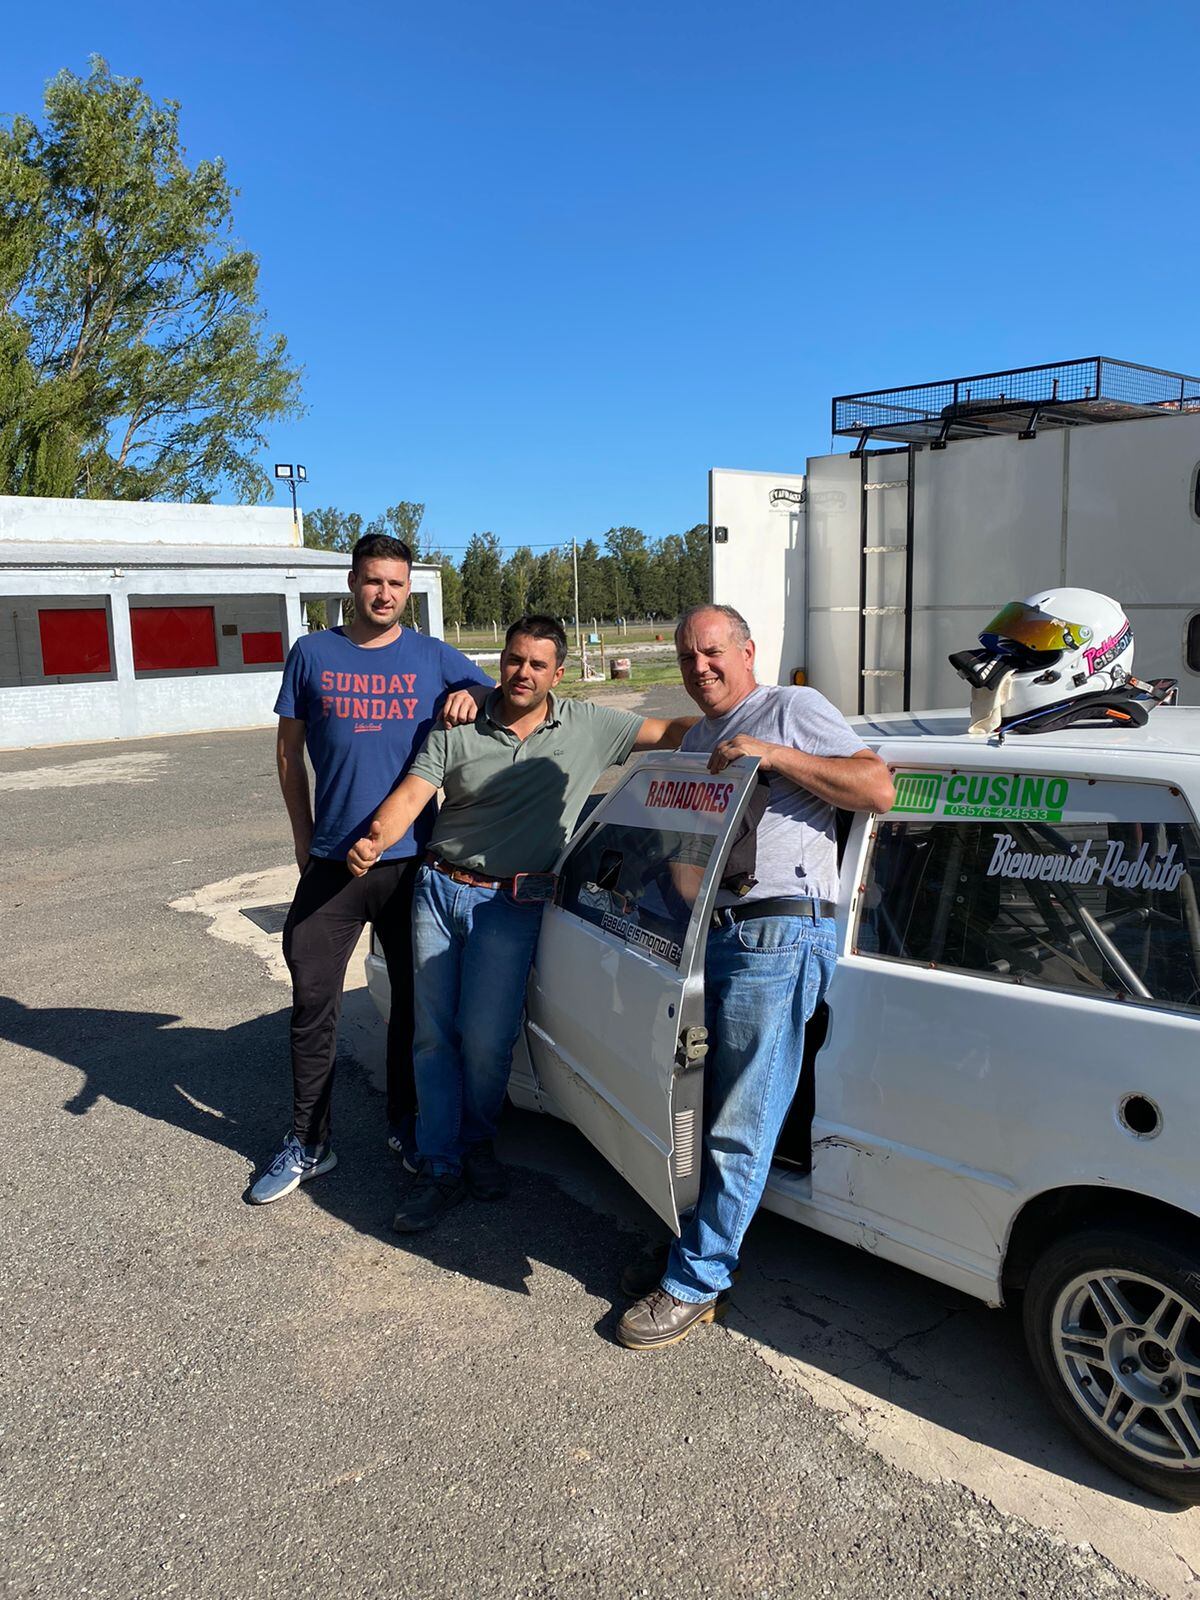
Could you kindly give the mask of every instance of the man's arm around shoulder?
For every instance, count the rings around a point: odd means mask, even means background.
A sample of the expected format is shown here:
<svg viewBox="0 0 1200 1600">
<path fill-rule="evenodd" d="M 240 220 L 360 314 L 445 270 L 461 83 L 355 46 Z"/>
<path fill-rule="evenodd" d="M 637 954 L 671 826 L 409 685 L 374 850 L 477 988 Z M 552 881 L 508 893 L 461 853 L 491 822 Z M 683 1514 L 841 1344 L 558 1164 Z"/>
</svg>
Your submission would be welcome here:
<svg viewBox="0 0 1200 1600">
<path fill-rule="evenodd" d="M 696 715 L 666 719 L 647 718 L 643 720 L 634 742 L 633 750 L 664 749 L 671 750 L 678 749 L 685 734 L 701 719 Z"/>
</svg>

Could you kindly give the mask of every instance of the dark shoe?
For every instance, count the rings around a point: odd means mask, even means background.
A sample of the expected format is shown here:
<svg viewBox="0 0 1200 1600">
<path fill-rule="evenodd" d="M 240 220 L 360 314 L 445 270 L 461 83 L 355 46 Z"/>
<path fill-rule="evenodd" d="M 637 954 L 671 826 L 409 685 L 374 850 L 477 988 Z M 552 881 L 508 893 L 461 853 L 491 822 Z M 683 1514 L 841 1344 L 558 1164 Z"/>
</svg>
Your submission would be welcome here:
<svg viewBox="0 0 1200 1600">
<path fill-rule="evenodd" d="M 661 1281 L 666 1271 L 670 1252 L 670 1240 L 647 1248 L 636 1258 L 625 1266 L 620 1279 L 621 1293 L 634 1299 L 640 1299 L 649 1295 L 661 1286 Z"/>
<path fill-rule="evenodd" d="M 647 1350 L 665 1347 L 681 1341 L 696 1326 L 714 1321 L 724 1315 L 726 1305 L 717 1298 L 697 1304 L 678 1300 L 666 1290 L 658 1289 L 628 1307 L 619 1324 L 616 1333 L 617 1341 L 628 1350 Z"/>
<path fill-rule="evenodd" d="M 467 1189 L 474 1198 L 483 1201 L 492 1201 L 504 1198 L 509 1192 L 509 1179 L 507 1171 L 497 1159 L 490 1141 L 484 1141 L 470 1147 L 464 1154 L 463 1175 Z"/>
<path fill-rule="evenodd" d="M 660 1287 L 668 1265 L 671 1244 L 671 1240 L 649 1247 L 634 1260 L 627 1264 L 622 1273 L 620 1283 L 622 1293 L 632 1298 L 644 1298 Z M 734 1268 L 731 1275 L 735 1282 L 740 1275 L 740 1268 Z M 729 1291 L 724 1291 L 718 1297 L 719 1301 L 726 1299 Z"/>
<path fill-rule="evenodd" d="M 424 1163 L 403 1198 L 392 1222 L 393 1230 L 403 1233 L 422 1231 L 434 1227 L 446 1212 L 465 1198 L 467 1190 L 460 1174 L 437 1175 Z"/>
</svg>

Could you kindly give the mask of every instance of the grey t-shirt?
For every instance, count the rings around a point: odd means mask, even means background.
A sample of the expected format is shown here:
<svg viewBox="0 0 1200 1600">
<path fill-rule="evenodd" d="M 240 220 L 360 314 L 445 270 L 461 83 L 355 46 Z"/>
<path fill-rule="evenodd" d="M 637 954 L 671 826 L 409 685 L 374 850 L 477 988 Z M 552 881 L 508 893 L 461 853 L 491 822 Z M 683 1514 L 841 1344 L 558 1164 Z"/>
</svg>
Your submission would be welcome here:
<svg viewBox="0 0 1200 1600">
<path fill-rule="evenodd" d="M 831 901 L 837 896 L 835 808 L 809 791 L 773 773 L 769 775 L 769 800 L 757 832 L 756 885 L 741 900 L 722 890 L 717 904 L 743 904 L 775 896 L 810 896 Z M 866 748 L 834 706 L 814 689 L 761 685 L 722 718 L 703 718 L 684 735 L 681 748 L 686 751 L 709 751 L 738 733 L 821 757 L 848 757 Z"/>
</svg>

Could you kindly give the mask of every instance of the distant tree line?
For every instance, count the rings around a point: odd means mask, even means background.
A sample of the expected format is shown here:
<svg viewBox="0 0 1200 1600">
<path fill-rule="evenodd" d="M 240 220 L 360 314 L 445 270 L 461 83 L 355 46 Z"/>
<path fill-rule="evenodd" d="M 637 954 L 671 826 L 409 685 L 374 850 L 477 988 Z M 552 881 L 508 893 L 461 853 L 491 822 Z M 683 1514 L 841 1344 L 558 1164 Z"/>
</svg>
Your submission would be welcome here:
<svg viewBox="0 0 1200 1600">
<path fill-rule="evenodd" d="M 536 552 L 528 545 L 517 546 L 505 559 L 497 536 L 491 532 L 475 533 L 458 563 L 432 542 L 426 543 L 419 532 L 425 505 L 402 501 L 369 520 L 328 506 L 305 512 L 305 544 L 348 553 L 361 535 L 383 532 L 405 540 L 420 561 L 441 566 L 444 623 L 475 628 L 502 625 L 530 610 L 570 619 L 575 616 L 572 543 Z M 685 532 L 650 541 L 642 530 L 627 526 L 609 529 L 600 542 L 590 538 L 577 545 L 580 622 L 621 617 L 672 618 L 689 606 L 709 599 L 709 538 L 707 524 L 697 524 Z"/>
</svg>

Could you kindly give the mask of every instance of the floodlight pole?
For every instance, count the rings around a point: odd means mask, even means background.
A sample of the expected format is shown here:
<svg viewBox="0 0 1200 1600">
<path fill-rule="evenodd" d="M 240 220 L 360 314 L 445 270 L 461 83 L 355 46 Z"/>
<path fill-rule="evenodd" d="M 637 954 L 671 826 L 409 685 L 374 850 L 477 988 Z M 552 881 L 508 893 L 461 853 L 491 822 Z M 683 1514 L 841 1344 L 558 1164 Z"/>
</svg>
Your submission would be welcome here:
<svg viewBox="0 0 1200 1600">
<path fill-rule="evenodd" d="M 290 488 L 293 517 L 293 544 L 300 544 L 298 517 L 297 482 L 307 482 L 307 473 L 304 464 L 294 464 L 276 463 L 274 467 L 274 476 L 277 481 L 286 481 Z"/>
</svg>

